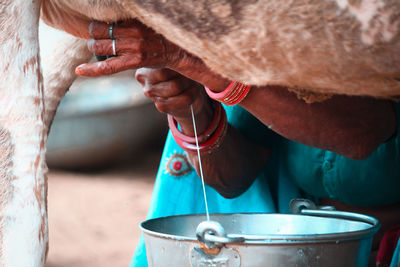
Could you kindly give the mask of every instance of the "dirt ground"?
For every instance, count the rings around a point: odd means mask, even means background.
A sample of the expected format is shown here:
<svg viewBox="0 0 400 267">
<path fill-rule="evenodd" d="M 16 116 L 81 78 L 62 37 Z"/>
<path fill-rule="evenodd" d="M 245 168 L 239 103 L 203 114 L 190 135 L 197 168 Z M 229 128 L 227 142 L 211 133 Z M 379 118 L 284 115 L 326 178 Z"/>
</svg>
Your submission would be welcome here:
<svg viewBox="0 0 400 267">
<path fill-rule="evenodd" d="M 153 184 L 161 154 L 161 150 L 157 149 L 143 155 L 138 159 L 133 158 L 124 164 L 106 170 L 93 172 L 72 172 L 56 170 L 50 170 L 48 177 L 49 182 L 48 201 L 50 247 L 46 267 L 127 267 L 130 261 L 140 235 L 139 223 L 144 220 L 150 201 Z"/>
</svg>

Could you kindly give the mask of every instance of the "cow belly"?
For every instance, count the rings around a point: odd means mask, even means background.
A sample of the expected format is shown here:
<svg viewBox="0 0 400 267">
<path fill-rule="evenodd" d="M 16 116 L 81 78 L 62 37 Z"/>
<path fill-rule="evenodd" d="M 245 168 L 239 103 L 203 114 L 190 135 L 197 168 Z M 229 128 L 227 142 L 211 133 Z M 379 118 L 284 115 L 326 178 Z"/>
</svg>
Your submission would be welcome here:
<svg viewBox="0 0 400 267">
<path fill-rule="evenodd" d="M 336 0 L 321 1 L 317 0 L 284 1 L 278 0 L 265 0 L 261 1 L 249 0 L 234 1 L 218 0 L 213 1 L 205 0 L 170 1 L 158 0 L 111 0 L 85 1 L 47 0 L 64 6 L 64 10 L 70 10 L 90 19 L 113 21 L 129 18 L 137 18 L 183 48 L 201 58 L 215 71 L 228 78 L 256 85 L 281 85 L 313 92 L 356 95 L 366 95 L 389 98 L 400 94 L 400 83 L 395 79 L 400 77 L 400 2 L 396 0 L 370 0 L 358 1 Z"/>
</svg>

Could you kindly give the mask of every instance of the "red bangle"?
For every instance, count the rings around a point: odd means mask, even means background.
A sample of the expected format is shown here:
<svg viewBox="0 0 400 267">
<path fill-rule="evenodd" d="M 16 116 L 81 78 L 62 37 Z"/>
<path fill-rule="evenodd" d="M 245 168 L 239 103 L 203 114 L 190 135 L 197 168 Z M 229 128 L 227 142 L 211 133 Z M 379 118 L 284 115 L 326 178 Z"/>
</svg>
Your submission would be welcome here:
<svg viewBox="0 0 400 267">
<path fill-rule="evenodd" d="M 224 110 L 223 110 L 221 118 L 217 128 L 213 134 L 211 135 L 209 139 L 204 142 L 200 143 L 199 144 L 199 149 L 201 153 L 209 152 L 209 153 L 218 148 L 226 134 L 228 126 L 226 114 Z M 171 131 L 172 135 L 179 146 L 186 151 L 196 152 L 197 151 L 197 147 L 195 143 L 187 142 L 181 139 L 174 135 L 174 132 Z"/>
<path fill-rule="evenodd" d="M 214 113 L 212 121 L 206 130 L 199 135 L 198 136 L 198 142 L 201 143 L 207 140 L 216 130 L 219 123 L 221 119 L 222 109 L 223 109 L 221 105 L 217 102 L 215 102 L 215 106 Z M 179 131 L 177 127 L 177 122 L 173 116 L 169 115 L 168 116 L 168 121 L 169 127 L 172 133 L 178 138 L 186 142 L 192 143 L 196 143 L 195 137 L 186 135 Z"/>
<path fill-rule="evenodd" d="M 222 103 L 226 105 L 234 105 L 239 103 L 246 97 L 249 92 L 251 87 L 248 85 L 243 84 L 238 82 L 231 82 L 227 88 L 224 91 L 216 93 L 209 89 L 210 88 L 205 87 L 206 92 L 209 96 L 209 97 Z"/>
</svg>

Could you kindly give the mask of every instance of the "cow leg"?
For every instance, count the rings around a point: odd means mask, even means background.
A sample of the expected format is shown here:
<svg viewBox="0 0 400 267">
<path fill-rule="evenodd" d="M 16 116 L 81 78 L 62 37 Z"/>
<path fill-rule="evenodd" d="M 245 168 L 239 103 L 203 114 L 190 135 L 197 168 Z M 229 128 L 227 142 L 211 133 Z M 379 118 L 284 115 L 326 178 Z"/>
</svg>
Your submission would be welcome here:
<svg viewBox="0 0 400 267">
<path fill-rule="evenodd" d="M 40 68 L 38 37 L 38 23 L 40 7 L 40 0 L 27 1 L 23 0 L 0 0 L 0 7 L 0 68 L 1 72 L 0 79 L 0 266 L 12 267 L 17 266 L 43 266 L 48 245 L 48 233 L 46 200 L 47 188 L 45 158 L 45 149 L 46 135 L 44 121 L 44 100 L 42 79 Z"/>
</svg>

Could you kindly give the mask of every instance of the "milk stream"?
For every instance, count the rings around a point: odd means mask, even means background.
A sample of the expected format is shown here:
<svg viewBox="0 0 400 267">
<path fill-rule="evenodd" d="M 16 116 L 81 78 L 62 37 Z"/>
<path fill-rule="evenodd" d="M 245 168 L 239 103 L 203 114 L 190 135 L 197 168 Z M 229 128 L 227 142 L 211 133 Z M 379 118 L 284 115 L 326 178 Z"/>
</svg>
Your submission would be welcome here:
<svg viewBox="0 0 400 267">
<path fill-rule="evenodd" d="M 207 198 L 205 188 L 204 178 L 203 173 L 201 161 L 199 145 L 198 144 L 198 140 L 196 126 L 193 108 L 192 104 L 191 106 L 191 112 L 194 130 L 195 137 L 196 143 L 197 153 L 198 157 L 200 174 L 202 183 L 203 193 L 204 197 L 207 220 L 208 221 L 210 221 L 210 218 L 208 209 Z"/>
</svg>

